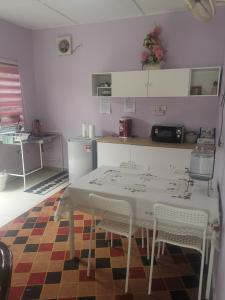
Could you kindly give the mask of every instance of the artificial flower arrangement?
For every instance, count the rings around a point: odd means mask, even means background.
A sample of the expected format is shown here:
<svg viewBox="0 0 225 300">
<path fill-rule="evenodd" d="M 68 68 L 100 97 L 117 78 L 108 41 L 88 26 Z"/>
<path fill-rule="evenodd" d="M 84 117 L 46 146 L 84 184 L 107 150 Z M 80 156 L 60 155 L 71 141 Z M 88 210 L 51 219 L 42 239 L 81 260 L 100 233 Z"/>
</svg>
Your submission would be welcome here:
<svg viewBox="0 0 225 300">
<path fill-rule="evenodd" d="M 147 50 L 143 51 L 142 54 L 142 66 L 146 64 L 160 64 L 165 61 L 165 58 L 166 52 L 162 45 L 160 37 L 162 31 L 160 26 L 155 26 L 155 28 L 148 34 L 147 35 L 144 40 L 143 45 Z"/>
</svg>

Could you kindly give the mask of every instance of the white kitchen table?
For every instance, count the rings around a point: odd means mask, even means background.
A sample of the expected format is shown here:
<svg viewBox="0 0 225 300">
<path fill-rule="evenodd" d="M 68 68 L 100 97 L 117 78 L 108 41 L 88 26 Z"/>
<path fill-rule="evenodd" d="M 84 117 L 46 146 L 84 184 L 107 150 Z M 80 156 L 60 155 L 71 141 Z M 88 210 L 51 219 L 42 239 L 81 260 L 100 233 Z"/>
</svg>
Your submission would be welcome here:
<svg viewBox="0 0 225 300">
<path fill-rule="evenodd" d="M 136 225 L 146 227 L 152 229 L 153 219 L 153 203 L 160 202 L 185 208 L 200 209 L 206 211 L 209 217 L 208 234 L 208 239 L 211 240 L 211 247 L 207 282 L 206 299 L 209 299 L 209 295 L 210 289 L 215 248 L 217 247 L 217 233 L 220 225 L 219 200 L 217 190 L 211 190 L 209 198 L 207 194 L 207 183 L 203 182 L 195 181 L 193 185 L 190 185 L 187 192 L 188 179 L 188 175 L 181 171 L 171 170 L 167 173 L 159 174 L 151 174 L 150 171 L 139 169 L 107 167 L 100 167 L 77 180 L 75 184 L 69 186 L 64 197 L 60 201 L 56 213 L 56 218 L 62 218 L 65 212 L 69 215 L 70 227 L 69 235 L 70 245 L 70 254 L 72 259 L 74 256 L 74 221 L 73 214 L 74 210 L 88 212 L 92 209 L 92 204 L 89 199 L 89 193 L 96 193 L 104 196 L 127 200 L 132 205 L 134 216 L 134 221 Z"/>
</svg>

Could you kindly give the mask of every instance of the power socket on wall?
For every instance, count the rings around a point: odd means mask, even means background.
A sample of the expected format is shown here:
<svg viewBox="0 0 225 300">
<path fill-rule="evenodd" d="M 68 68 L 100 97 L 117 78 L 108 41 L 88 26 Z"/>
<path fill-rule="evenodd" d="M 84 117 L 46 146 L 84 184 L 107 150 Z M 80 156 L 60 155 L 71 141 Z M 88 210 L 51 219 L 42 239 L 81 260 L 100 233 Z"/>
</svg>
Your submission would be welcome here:
<svg viewBox="0 0 225 300">
<path fill-rule="evenodd" d="M 152 115 L 159 116 L 165 115 L 166 114 L 167 106 L 165 105 L 155 105 L 154 104 L 153 109 Z"/>
</svg>

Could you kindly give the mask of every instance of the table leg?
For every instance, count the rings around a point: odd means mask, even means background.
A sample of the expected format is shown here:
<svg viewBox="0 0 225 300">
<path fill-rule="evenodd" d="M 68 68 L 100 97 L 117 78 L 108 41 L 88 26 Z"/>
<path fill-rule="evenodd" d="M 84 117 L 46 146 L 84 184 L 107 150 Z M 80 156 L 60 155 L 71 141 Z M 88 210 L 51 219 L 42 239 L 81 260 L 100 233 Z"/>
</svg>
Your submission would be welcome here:
<svg viewBox="0 0 225 300">
<path fill-rule="evenodd" d="M 73 259 L 75 255 L 75 251 L 74 244 L 75 241 L 74 236 L 74 222 L 73 211 L 72 208 L 69 212 L 69 239 L 70 255 L 70 259 Z"/>
<path fill-rule="evenodd" d="M 24 189 L 25 192 L 26 188 L 26 177 L 25 179 L 26 175 L 25 165 L 24 156 L 24 150 L 22 141 L 20 141 L 21 155 L 22 167 L 23 177 Z"/>
<path fill-rule="evenodd" d="M 208 271 L 207 281 L 206 288 L 206 292 L 205 299 L 207 299 L 208 300 L 210 296 L 210 292 L 212 277 L 213 265 L 214 259 L 214 255 L 215 249 L 211 242 L 210 256 L 209 260 Z"/>
</svg>

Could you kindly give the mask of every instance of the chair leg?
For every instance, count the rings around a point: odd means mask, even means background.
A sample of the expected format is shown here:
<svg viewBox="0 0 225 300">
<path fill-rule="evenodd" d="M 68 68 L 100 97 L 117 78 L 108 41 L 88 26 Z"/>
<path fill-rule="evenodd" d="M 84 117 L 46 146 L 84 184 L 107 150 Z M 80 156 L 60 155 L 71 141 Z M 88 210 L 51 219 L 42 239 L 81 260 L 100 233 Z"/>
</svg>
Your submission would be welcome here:
<svg viewBox="0 0 225 300">
<path fill-rule="evenodd" d="M 149 246 L 150 248 L 149 241 L 149 231 L 146 227 L 147 241 L 147 258 L 149 261 L 150 257 L 150 251 Z"/>
<path fill-rule="evenodd" d="M 162 245 L 162 252 L 161 252 L 163 256 L 165 252 L 165 242 L 163 242 Z"/>
<path fill-rule="evenodd" d="M 206 246 L 205 261 L 205 262 L 207 266 L 209 262 L 209 243 L 210 243 L 208 239 L 206 241 Z"/>
<path fill-rule="evenodd" d="M 150 269 L 149 282 L 148 293 L 150 296 L 151 292 L 152 282 L 153 266 L 154 260 L 155 244 L 156 234 L 156 230 L 154 230 L 153 235 L 152 245 L 151 260 Z"/>
<path fill-rule="evenodd" d="M 142 238 L 142 248 L 144 248 L 144 228 L 142 226 L 141 230 Z"/>
<path fill-rule="evenodd" d="M 111 249 L 113 246 L 113 233 L 111 231 Z"/>
<path fill-rule="evenodd" d="M 199 300 L 201 300 L 202 287 L 203 275 L 204 266 L 205 256 L 205 239 L 203 243 L 202 255 L 201 262 L 200 273 L 199 284 L 198 299 Z"/>
<path fill-rule="evenodd" d="M 106 230 L 105 235 L 105 240 L 109 239 L 108 238 L 108 232 Z"/>
<path fill-rule="evenodd" d="M 73 259 L 75 255 L 75 251 L 74 238 L 75 240 L 74 235 L 74 223 L 73 210 L 70 210 L 69 213 L 69 239 L 70 255 L 70 259 Z"/>
<path fill-rule="evenodd" d="M 90 276 L 90 261 L 91 257 L 92 243 L 92 236 L 94 223 L 94 219 L 92 215 L 91 225 L 90 236 L 89 245 L 88 260 L 87 275 L 88 276 Z"/>
<path fill-rule="evenodd" d="M 128 291 L 128 285 L 129 273 L 130 261 L 131 245 L 131 236 L 129 236 L 128 241 L 128 248 L 127 259 L 127 263 L 126 278 L 125 289 L 125 293 L 129 292 Z"/>
</svg>

